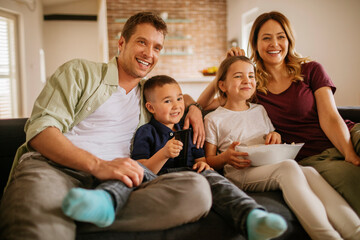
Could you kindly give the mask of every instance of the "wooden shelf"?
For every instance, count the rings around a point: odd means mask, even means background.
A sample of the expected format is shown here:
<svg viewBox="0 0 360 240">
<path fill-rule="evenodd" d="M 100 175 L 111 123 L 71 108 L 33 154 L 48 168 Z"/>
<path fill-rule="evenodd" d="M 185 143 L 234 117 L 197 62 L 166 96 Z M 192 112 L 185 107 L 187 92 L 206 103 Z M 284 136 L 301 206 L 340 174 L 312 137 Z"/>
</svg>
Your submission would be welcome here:
<svg viewBox="0 0 360 240">
<path fill-rule="evenodd" d="M 185 52 L 174 52 L 168 53 L 164 52 L 166 53 L 161 53 L 161 55 L 166 56 L 182 56 L 193 55 L 193 53 Z"/>
<path fill-rule="evenodd" d="M 167 23 L 190 23 L 193 21 L 190 19 L 165 19 L 167 20 L 163 20 Z M 127 18 L 119 18 L 114 20 L 116 21 L 114 22 L 119 23 L 125 23 L 127 20 Z"/>
</svg>

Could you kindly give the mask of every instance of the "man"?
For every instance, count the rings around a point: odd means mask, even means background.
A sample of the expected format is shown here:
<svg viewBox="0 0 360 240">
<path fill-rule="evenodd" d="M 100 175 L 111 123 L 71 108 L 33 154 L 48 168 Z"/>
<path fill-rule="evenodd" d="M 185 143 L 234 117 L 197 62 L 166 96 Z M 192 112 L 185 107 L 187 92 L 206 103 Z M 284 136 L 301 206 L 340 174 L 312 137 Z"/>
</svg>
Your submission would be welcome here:
<svg viewBox="0 0 360 240">
<path fill-rule="evenodd" d="M 140 230 L 156 230 L 168 228 L 199 219 L 209 211 L 211 204 L 211 192 L 206 180 L 194 174 L 184 173 L 169 174 L 145 184 L 141 184 L 144 172 L 138 163 L 129 158 L 131 141 L 136 128 L 147 121 L 147 116 L 142 103 L 142 84 L 140 80 L 148 74 L 157 63 L 167 30 L 166 25 L 161 18 L 151 13 L 142 12 L 132 16 L 125 25 L 119 43 L 119 57 L 113 59 L 107 64 L 90 62 L 85 60 L 73 60 L 61 66 L 48 81 L 35 103 L 32 114 L 25 126 L 27 140 L 25 144 L 19 148 L 9 182 L 3 197 L 0 209 L 0 238 L 9 239 L 74 239 L 76 226 L 74 221 L 64 215 L 61 210 L 61 202 L 69 190 L 74 187 L 94 188 L 100 181 L 113 179 L 120 180 L 130 187 L 139 187 L 130 197 L 128 203 L 117 215 L 117 219 L 109 229 L 133 231 Z M 195 206 L 191 203 L 196 200 L 199 204 Z M 191 111 L 197 111 L 195 105 Z M 171 193 L 165 190 L 171 188 Z"/>
</svg>

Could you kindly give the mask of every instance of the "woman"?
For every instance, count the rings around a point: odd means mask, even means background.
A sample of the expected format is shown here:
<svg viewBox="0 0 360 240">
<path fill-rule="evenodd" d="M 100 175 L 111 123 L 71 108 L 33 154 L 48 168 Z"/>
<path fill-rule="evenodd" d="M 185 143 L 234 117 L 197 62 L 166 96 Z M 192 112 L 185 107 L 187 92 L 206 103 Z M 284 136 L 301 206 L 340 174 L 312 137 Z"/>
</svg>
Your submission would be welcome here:
<svg viewBox="0 0 360 240">
<path fill-rule="evenodd" d="M 360 124 L 349 122 L 345 123 L 339 114 L 337 110 L 333 94 L 336 88 L 320 64 L 315 62 L 310 62 L 308 58 L 302 58 L 295 50 L 295 41 L 289 21 L 284 15 L 278 12 L 269 12 L 261 15 L 256 19 L 251 30 L 249 42 L 252 54 L 251 59 L 256 63 L 257 93 L 257 101 L 264 106 L 277 132 L 281 135 L 284 142 L 306 142 L 296 159 L 301 165 L 314 167 L 348 202 L 356 212 L 360 215 L 360 162 Z M 220 105 L 219 101 L 213 99 L 215 93 L 215 81 L 204 90 L 197 102 L 205 109 L 212 109 Z M 227 56 L 244 55 L 244 50 L 237 48 L 233 48 L 228 51 Z"/>
</svg>

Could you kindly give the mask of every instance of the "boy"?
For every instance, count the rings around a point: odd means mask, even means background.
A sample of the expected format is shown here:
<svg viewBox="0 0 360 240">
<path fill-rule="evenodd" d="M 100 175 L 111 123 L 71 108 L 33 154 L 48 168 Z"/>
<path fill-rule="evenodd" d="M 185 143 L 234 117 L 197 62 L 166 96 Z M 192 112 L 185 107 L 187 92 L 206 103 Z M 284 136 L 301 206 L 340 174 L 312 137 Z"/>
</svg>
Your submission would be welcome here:
<svg viewBox="0 0 360 240">
<path fill-rule="evenodd" d="M 190 138 L 187 155 L 188 159 L 187 163 L 179 168 L 173 168 L 178 165 L 176 158 L 183 148 L 183 144 L 180 140 L 175 140 L 173 133 L 181 129 L 179 123 L 184 113 L 184 102 L 182 93 L 179 85 L 175 80 L 167 76 L 162 75 L 153 77 L 145 82 L 144 87 L 145 107 L 153 116 L 150 122 L 144 125 L 137 130 L 134 141 L 132 156 L 133 159 L 137 159 L 144 166 L 145 174 L 144 180 L 156 178 L 154 174 L 178 171 L 191 170 L 189 167 L 203 175 L 208 182 L 212 193 L 213 209 L 228 221 L 232 223 L 235 228 L 241 232 L 248 234 L 249 239 L 269 239 L 281 235 L 286 229 L 286 222 L 278 215 L 269 213 L 260 209 L 261 207 L 252 199 L 221 175 L 211 170 L 205 159 L 203 150 L 195 148 Z M 96 221 L 85 219 L 76 219 L 79 220 L 92 222 L 100 226 L 102 218 L 107 219 L 104 213 L 108 213 L 110 220 L 103 221 L 109 223 L 113 219 L 114 211 L 114 205 L 117 209 L 126 203 L 125 196 L 129 196 L 132 190 L 128 188 L 121 182 L 108 182 L 101 185 L 104 190 L 95 190 L 97 191 L 79 189 L 86 192 L 88 202 L 92 209 L 97 212 L 99 216 Z M 92 199 L 99 198 L 97 207 L 92 204 Z M 85 212 L 89 213 L 88 208 Z"/>
</svg>

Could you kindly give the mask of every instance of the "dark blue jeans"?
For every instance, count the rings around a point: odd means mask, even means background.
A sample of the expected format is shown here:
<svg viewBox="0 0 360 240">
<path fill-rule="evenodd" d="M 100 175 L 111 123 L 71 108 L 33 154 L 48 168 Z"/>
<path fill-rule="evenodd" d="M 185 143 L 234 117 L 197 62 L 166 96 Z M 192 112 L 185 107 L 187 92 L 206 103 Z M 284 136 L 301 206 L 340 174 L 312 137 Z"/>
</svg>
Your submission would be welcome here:
<svg viewBox="0 0 360 240">
<path fill-rule="evenodd" d="M 254 200 L 223 176 L 216 172 L 211 170 L 207 170 L 199 173 L 206 178 L 210 186 L 212 194 L 212 203 L 213 201 L 212 209 L 224 218 L 232 226 L 239 231 L 246 234 L 246 222 L 249 212 L 254 209 L 265 209 L 258 204 Z M 128 188 L 123 182 L 114 180 L 104 182 L 97 186 L 97 189 L 102 189 L 108 191 L 113 196 L 116 213 L 126 204 L 126 203 L 132 191 L 136 190 L 136 188 Z M 154 179 L 158 176 L 142 165 L 144 169 L 144 174 L 143 183 Z M 195 171 L 190 168 L 179 168 L 169 169 L 165 172 L 161 174 L 170 174 L 171 172 L 188 171 Z"/>
</svg>

